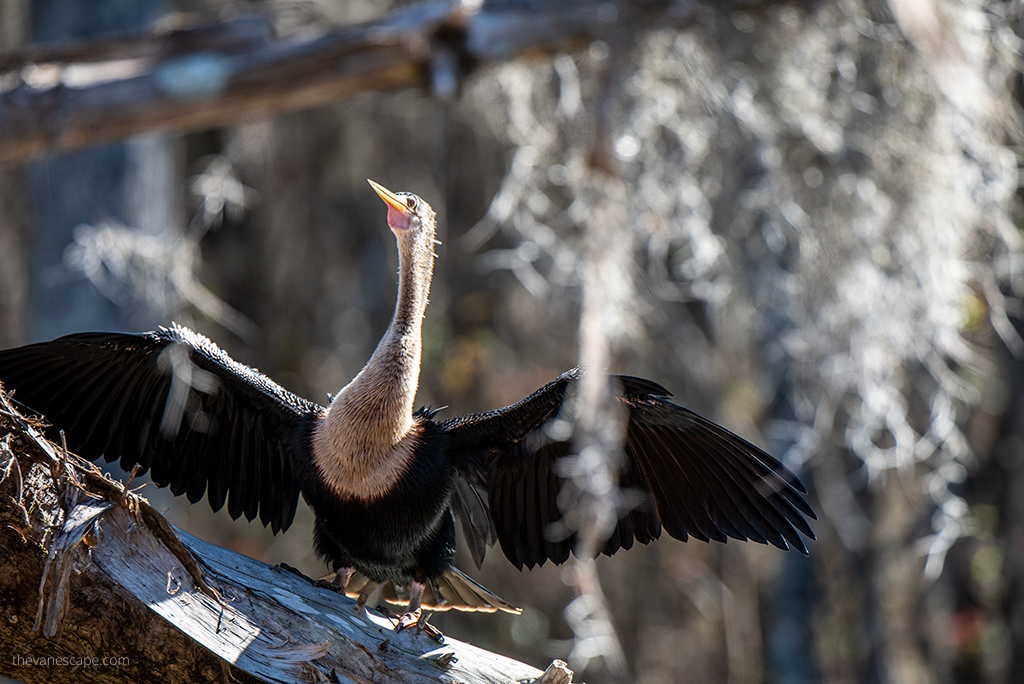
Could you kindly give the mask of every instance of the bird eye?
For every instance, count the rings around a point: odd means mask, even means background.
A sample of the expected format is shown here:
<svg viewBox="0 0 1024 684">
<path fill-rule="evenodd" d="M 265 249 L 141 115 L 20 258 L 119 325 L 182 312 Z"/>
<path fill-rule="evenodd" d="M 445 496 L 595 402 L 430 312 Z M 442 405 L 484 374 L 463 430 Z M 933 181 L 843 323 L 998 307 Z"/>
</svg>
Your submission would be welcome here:
<svg viewBox="0 0 1024 684">
<path fill-rule="evenodd" d="M 416 209 L 417 205 L 417 199 L 413 196 L 406 196 L 406 202 L 407 206 L 411 209 Z"/>
</svg>

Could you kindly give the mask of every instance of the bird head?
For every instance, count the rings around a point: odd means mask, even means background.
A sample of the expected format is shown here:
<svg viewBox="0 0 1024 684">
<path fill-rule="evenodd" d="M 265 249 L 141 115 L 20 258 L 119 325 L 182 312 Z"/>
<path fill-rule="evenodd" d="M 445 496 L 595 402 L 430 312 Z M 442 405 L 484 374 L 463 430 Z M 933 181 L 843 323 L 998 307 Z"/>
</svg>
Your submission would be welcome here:
<svg viewBox="0 0 1024 684">
<path fill-rule="evenodd" d="M 434 239 L 436 220 L 436 215 L 430 205 L 414 194 L 405 192 L 392 192 L 374 181 L 367 179 L 371 186 L 388 206 L 388 225 L 400 240 L 422 238 L 426 238 L 426 244 L 431 244 Z"/>
</svg>

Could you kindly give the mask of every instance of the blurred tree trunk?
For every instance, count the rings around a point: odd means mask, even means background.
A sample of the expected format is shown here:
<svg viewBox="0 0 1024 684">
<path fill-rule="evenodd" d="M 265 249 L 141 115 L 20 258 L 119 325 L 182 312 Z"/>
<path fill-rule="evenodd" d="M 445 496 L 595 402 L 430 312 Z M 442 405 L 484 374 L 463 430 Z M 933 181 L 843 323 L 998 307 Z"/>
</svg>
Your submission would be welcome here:
<svg viewBox="0 0 1024 684">
<path fill-rule="evenodd" d="M 139 229 L 166 228 L 180 230 L 181 219 L 172 208 L 180 204 L 180 194 L 172 179 L 181 177 L 171 160 L 173 144 L 165 138 L 152 137 L 125 142 L 117 142 L 88 150 L 54 156 L 29 163 L 26 169 L 33 230 L 29 251 L 29 302 L 26 333 L 30 341 L 49 339 L 83 328 L 125 329 L 131 314 L 92 286 L 81 287 L 75 281 L 88 274 L 71 272 L 64 259 L 67 247 L 74 243 L 79 226 L 114 222 Z M 101 3 L 69 3 L 64 0 L 31 0 L 33 44 L 58 45 L 80 38 L 128 34 L 142 31 L 168 10 L 165 0 L 105 0 Z M 145 325 L 152 325 L 153 317 L 142 317 Z"/>
<path fill-rule="evenodd" d="M 24 340 L 24 314 L 28 277 L 25 256 L 28 228 L 27 206 L 25 200 L 25 174 L 22 168 L 0 168 L 0 238 L 0 297 L 0 347 L 14 346 Z M 17 51 L 28 39 L 28 0 L 11 0 L 0 4 L 0 53 Z"/>
</svg>

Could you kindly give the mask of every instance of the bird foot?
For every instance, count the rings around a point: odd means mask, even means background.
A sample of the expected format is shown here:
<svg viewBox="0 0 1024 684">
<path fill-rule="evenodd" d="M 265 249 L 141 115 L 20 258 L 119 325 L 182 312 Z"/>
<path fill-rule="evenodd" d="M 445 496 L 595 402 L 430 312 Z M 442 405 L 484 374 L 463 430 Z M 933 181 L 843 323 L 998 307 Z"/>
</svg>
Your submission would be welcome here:
<svg viewBox="0 0 1024 684">
<path fill-rule="evenodd" d="M 347 595 L 346 588 L 355 570 L 350 567 L 342 567 L 336 571 L 333 576 L 324 577 L 317 580 L 314 585 L 318 587 L 332 590 L 343 595 Z"/>
<path fill-rule="evenodd" d="M 381 603 L 376 608 L 377 612 L 381 614 L 381 615 L 394 623 L 397 630 L 401 616 L 393 611 L 385 604 Z"/>
<path fill-rule="evenodd" d="M 418 621 L 417 626 L 419 630 L 427 634 L 431 638 L 439 644 L 443 644 L 445 640 L 443 633 L 437 628 L 429 624 L 428 620 L 431 614 L 427 614 L 425 617 Z"/>
<path fill-rule="evenodd" d="M 417 609 L 414 611 L 407 611 L 400 616 L 395 627 L 395 631 L 400 631 L 419 624 L 422 617 L 422 609 Z"/>
<path fill-rule="evenodd" d="M 407 611 L 401 615 L 395 613 L 385 606 L 382 605 L 377 607 L 379 612 L 395 624 L 394 629 L 397 632 L 410 628 L 415 627 L 417 632 L 425 633 L 431 638 L 439 643 L 444 643 L 444 635 L 439 629 L 429 624 L 431 613 L 424 613 L 421 608 L 413 611 Z"/>
</svg>

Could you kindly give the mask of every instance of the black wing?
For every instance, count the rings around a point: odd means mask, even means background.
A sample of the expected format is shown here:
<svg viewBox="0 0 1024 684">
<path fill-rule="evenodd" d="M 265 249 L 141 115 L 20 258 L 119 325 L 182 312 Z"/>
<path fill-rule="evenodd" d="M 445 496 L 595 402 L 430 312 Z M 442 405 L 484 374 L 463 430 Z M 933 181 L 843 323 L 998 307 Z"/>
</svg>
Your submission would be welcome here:
<svg viewBox="0 0 1024 684">
<path fill-rule="evenodd" d="M 806 518 L 817 519 L 804 497 L 806 490 L 795 475 L 767 453 L 725 429 L 666 399 L 668 392 L 652 381 L 617 375 L 621 390 L 619 399 L 628 410 L 628 424 L 619 484 L 627 504 L 602 552 L 609 555 L 632 546 L 634 539 L 645 544 L 659 537 L 663 527 L 674 538 L 725 541 L 728 536 L 807 552 L 799 534 L 815 539 Z M 551 436 L 549 427 L 581 371 L 570 371 L 522 401 L 506 408 L 444 422 L 450 437 L 449 450 L 464 479 L 456 493 L 455 508 L 478 563 L 484 543 L 493 544 L 495 535 L 508 559 L 518 567 L 564 562 L 575 547 L 575 536 L 557 531 L 562 516 L 557 499 L 565 479 L 556 473 L 555 461 L 571 453 L 571 444 Z M 473 506 L 469 492 L 486 493 L 492 529 L 479 523 L 482 505 Z"/>
<path fill-rule="evenodd" d="M 229 515 L 253 520 L 257 516 L 276 533 L 292 524 L 300 489 L 289 454 L 289 444 L 304 422 L 319 407 L 290 393 L 255 370 L 234 361 L 210 340 L 182 326 L 145 333 L 83 333 L 0 352 L 0 381 L 19 403 L 42 414 L 53 424 L 51 438 L 63 429 L 70 450 L 88 459 L 118 460 L 125 471 L 139 464 L 159 486 L 170 486 L 175 495 L 185 494 L 193 504 L 207 494 L 212 510 L 219 510 L 227 500 Z"/>
</svg>

